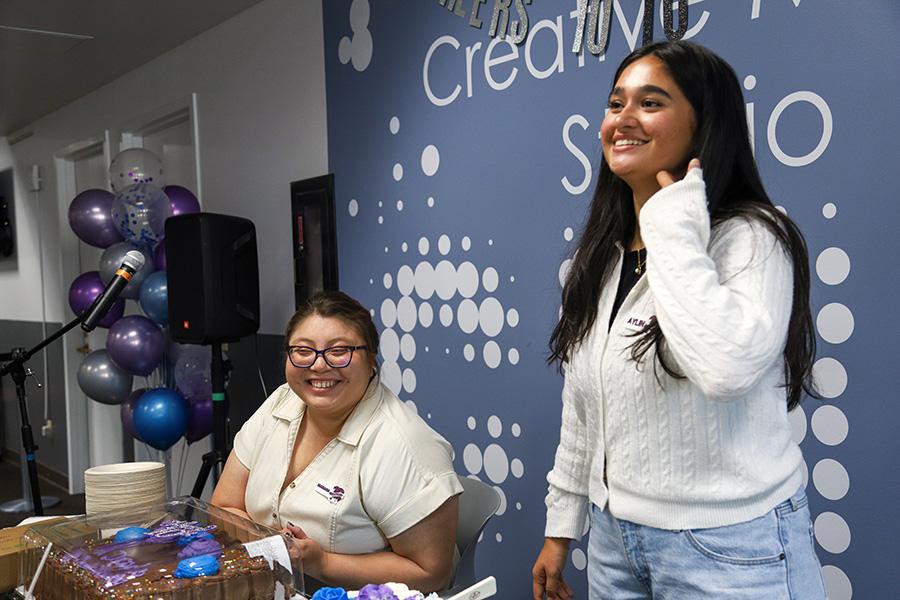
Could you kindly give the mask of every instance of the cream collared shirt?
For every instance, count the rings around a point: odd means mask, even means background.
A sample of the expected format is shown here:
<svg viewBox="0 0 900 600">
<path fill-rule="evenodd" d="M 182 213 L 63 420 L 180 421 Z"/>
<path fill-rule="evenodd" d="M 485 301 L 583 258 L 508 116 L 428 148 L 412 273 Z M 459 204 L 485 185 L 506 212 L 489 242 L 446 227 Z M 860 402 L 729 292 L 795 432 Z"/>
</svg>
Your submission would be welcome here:
<svg viewBox="0 0 900 600">
<path fill-rule="evenodd" d="M 370 553 L 389 547 L 387 539 L 399 535 L 432 513 L 448 499 L 463 491 L 453 468 L 450 444 L 426 424 L 416 413 L 376 379 L 337 435 L 289 485 L 281 492 L 305 407 L 303 401 L 285 384 L 278 388 L 242 427 L 235 438 L 234 449 L 236 456 L 250 472 L 245 495 L 246 512 L 255 521 L 280 530 L 290 522 L 299 526 L 327 551 L 350 554 Z"/>
</svg>

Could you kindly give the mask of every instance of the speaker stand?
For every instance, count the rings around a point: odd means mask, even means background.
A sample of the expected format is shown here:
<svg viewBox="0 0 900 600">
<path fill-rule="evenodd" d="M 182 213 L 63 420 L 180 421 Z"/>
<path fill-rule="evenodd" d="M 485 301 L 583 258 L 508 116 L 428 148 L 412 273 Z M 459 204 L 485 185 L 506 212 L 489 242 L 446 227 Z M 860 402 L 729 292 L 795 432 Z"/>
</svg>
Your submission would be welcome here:
<svg viewBox="0 0 900 600">
<path fill-rule="evenodd" d="M 202 459 L 202 465 L 191 493 L 194 498 L 200 499 L 210 473 L 213 474 L 214 488 L 217 483 L 229 454 L 227 439 L 228 419 L 228 402 L 225 390 L 225 382 L 230 365 L 223 361 L 221 343 L 212 343 L 211 375 L 214 425 L 213 426 L 213 450 L 205 454 Z"/>
</svg>

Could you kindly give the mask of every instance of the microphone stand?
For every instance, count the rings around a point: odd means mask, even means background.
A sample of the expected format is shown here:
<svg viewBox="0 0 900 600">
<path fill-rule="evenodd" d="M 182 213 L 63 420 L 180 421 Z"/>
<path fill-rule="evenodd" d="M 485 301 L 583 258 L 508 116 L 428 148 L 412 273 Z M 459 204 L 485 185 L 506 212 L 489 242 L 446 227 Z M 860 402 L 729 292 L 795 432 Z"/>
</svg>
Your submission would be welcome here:
<svg viewBox="0 0 900 600">
<path fill-rule="evenodd" d="M 43 503 L 40 491 L 35 454 L 38 448 L 34 441 L 32 430 L 28 416 L 25 384 L 27 376 L 35 376 L 30 368 L 26 369 L 25 364 L 33 355 L 61 337 L 84 320 L 90 311 L 88 310 L 31 349 L 13 348 L 9 354 L 0 354 L 0 361 L 9 361 L 0 368 L 0 377 L 9 374 L 15 383 L 22 426 L 21 430 L 23 447 L 27 469 L 31 499 L 35 516 L 44 516 Z M 23 494 L 25 498 L 22 512 L 28 512 L 33 508 L 28 506 L 28 489 L 23 486 Z M 59 501 L 54 498 L 48 498 L 47 504 L 51 506 Z"/>
<path fill-rule="evenodd" d="M 200 499 L 209 475 L 212 470 L 214 484 L 217 484 L 229 454 L 227 437 L 228 419 L 228 402 L 225 389 L 225 381 L 231 368 L 230 361 L 224 361 L 222 357 L 221 343 L 212 343 L 211 377 L 214 425 L 213 430 L 213 450 L 202 457 L 202 465 L 191 493 L 192 497 Z"/>
</svg>

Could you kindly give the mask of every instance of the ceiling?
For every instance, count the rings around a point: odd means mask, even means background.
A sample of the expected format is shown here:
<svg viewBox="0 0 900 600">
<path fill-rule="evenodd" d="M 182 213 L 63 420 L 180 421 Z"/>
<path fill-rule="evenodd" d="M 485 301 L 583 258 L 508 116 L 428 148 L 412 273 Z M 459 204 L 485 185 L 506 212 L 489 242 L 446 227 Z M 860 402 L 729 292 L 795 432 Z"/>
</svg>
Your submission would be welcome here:
<svg viewBox="0 0 900 600">
<path fill-rule="evenodd" d="M 261 0 L 77 0 L 0 0 L 0 136 L 8 135 L 51 112 L 94 90 L 254 5 Z"/>
</svg>

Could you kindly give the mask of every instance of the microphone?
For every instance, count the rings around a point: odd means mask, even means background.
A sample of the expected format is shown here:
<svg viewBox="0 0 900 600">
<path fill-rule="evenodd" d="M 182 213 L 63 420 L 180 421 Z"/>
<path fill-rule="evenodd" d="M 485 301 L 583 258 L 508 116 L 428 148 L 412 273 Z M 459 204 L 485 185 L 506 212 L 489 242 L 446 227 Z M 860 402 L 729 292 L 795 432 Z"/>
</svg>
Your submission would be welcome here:
<svg viewBox="0 0 900 600">
<path fill-rule="evenodd" d="M 145 257 L 141 252 L 134 250 L 127 252 L 120 267 L 115 273 L 112 279 L 101 294 L 97 298 L 88 310 L 86 317 L 81 324 L 81 328 L 86 332 L 92 331 L 108 311 L 137 271 L 141 269 L 145 262 Z"/>
</svg>

